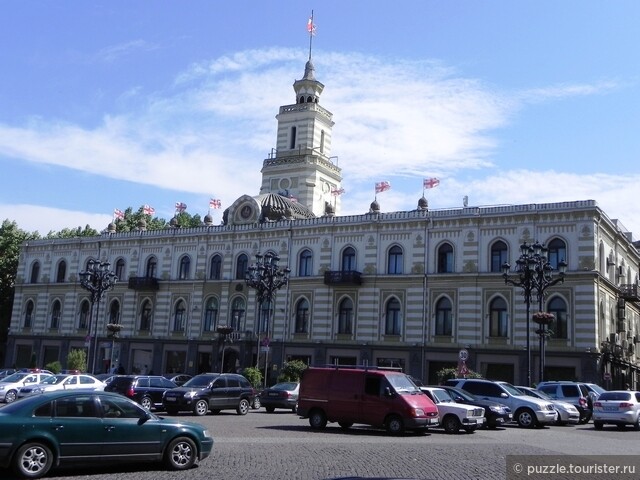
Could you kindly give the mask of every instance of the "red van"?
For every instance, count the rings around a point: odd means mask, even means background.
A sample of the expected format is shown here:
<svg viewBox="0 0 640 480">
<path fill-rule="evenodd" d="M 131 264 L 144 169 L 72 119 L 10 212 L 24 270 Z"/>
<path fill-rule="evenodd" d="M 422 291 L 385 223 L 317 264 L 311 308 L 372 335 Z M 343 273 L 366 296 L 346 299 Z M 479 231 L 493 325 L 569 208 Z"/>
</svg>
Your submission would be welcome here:
<svg viewBox="0 0 640 480">
<path fill-rule="evenodd" d="M 353 424 L 364 424 L 386 429 L 388 433 L 395 435 L 401 434 L 406 430 L 425 430 L 439 425 L 438 411 L 436 405 L 401 371 L 372 367 L 337 366 L 320 368 L 310 367 L 304 371 L 301 379 L 297 411 L 301 418 L 308 418 L 312 429 L 323 429 L 328 422 L 336 422 L 344 429 L 350 428 Z"/>
</svg>

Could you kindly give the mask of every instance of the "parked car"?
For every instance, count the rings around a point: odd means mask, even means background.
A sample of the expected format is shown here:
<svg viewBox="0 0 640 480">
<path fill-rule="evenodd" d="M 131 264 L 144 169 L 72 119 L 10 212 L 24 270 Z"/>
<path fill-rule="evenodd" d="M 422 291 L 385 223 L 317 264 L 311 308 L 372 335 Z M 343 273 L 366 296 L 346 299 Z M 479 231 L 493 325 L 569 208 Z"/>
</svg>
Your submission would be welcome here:
<svg viewBox="0 0 640 480">
<path fill-rule="evenodd" d="M 632 425 L 635 430 L 640 430 L 640 392 L 636 391 L 604 391 L 594 403 L 593 418 L 594 426 L 596 430 L 601 430 L 605 424 L 614 424 L 620 429 L 624 429 L 626 425 Z"/>
<path fill-rule="evenodd" d="M 17 399 L 18 391 L 22 387 L 30 385 L 34 385 L 39 383 L 51 375 L 47 373 L 17 372 L 0 380 L 0 401 L 7 403 L 11 403 Z"/>
<path fill-rule="evenodd" d="M 163 461 L 168 468 L 174 470 L 185 470 L 209 456 L 213 445 L 213 438 L 203 426 L 198 424 L 161 418 L 145 410 L 134 402 L 118 394 L 107 392 L 54 391 L 28 397 L 0 409 L 0 468 L 12 467 L 18 475 L 32 479 L 44 476 L 54 467 L 81 463 L 93 465 L 100 464 L 133 463 L 137 469 L 140 462 Z"/>
<path fill-rule="evenodd" d="M 106 384 L 108 384 L 111 380 L 117 376 L 117 374 L 109 373 L 99 373 L 101 374 L 96 374 L 93 376 L 102 381 Z"/>
<path fill-rule="evenodd" d="M 185 383 L 190 379 L 192 378 L 192 375 L 190 375 L 182 373 L 172 373 L 170 374 L 165 374 L 164 377 L 168 379 L 174 383 L 178 386 L 182 386 Z"/>
<path fill-rule="evenodd" d="M 205 373 L 194 376 L 183 385 L 166 391 L 163 396 L 163 407 L 168 414 L 174 415 L 181 411 L 190 411 L 199 416 L 206 415 L 210 410 L 214 415 L 225 409 L 235 409 L 239 415 L 247 415 L 255 395 L 255 391 L 247 379 L 241 375 L 229 373 Z"/>
<path fill-rule="evenodd" d="M 482 399 L 464 390 L 454 387 L 444 385 L 438 387 L 445 389 L 449 393 L 455 402 L 468 405 L 482 407 L 484 410 L 485 421 L 484 426 L 491 429 L 495 429 L 500 425 L 511 422 L 513 418 L 511 410 L 508 406 L 491 400 Z"/>
<path fill-rule="evenodd" d="M 12 374 L 16 372 L 16 370 L 14 369 L 4 369 L 0 370 L 0 379 L 1 379 Z"/>
<path fill-rule="evenodd" d="M 517 389 L 530 396 L 551 402 L 555 407 L 557 414 L 556 425 L 577 424 L 580 422 L 581 416 L 577 408 L 571 403 L 555 399 L 553 399 L 543 392 L 534 388 L 522 386 L 516 386 Z"/>
<path fill-rule="evenodd" d="M 537 384 L 537 389 L 545 393 L 551 398 L 571 403 L 580 411 L 580 424 L 588 423 L 592 415 L 593 402 L 602 392 L 607 391 L 595 384 L 581 382 L 565 381 L 544 381 Z"/>
<path fill-rule="evenodd" d="M 312 429 L 320 430 L 326 427 L 327 422 L 336 422 L 344 429 L 348 429 L 354 424 L 363 424 L 385 429 L 390 435 L 400 435 L 406 430 L 424 431 L 429 427 L 435 427 L 439 425 L 438 409 L 428 396 L 422 393 L 412 380 L 400 371 L 369 367 L 346 367 L 336 366 L 323 368 L 310 367 L 304 371 L 301 378 L 297 412 L 301 418 L 308 418 Z"/>
<path fill-rule="evenodd" d="M 468 433 L 471 433 L 484 424 L 484 408 L 458 403 L 453 399 L 448 391 L 439 387 L 419 387 L 421 391 L 427 395 L 437 406 L 440 419 L 440 424 L 448 434 L 458 433 L 461 429 Z"/>
<path fill-rule="evenodd" d="M 162 409 L 163 401 L 162 403 L 163 396 L 166 391 L 178 387 L 175 383 L 168 379 L 161 376 L 139 375 L 120 375 L 115 377 L 105 386 L 105 391 L 114 392 L 121 394 L 137 402 L 146 410 L 153 410 Z"/>
<path fill-rule="evenodd" d="M 265 407 L 266 411 L 270 413 L 274 412 L 276 408 L 289 409 L 295 413 L 297 409 L 298 398 L 299 394 L 299 382 L 282 382 L 276 384 L 271 387 L 262 390 L 259 396 L 261 404 L 261 406 Z"/>
<path fill-rule="evenodd" d="M 35 394 L 39 394 L 50 391 L 63 390 L 76 390 L 99 391 L 104 390 L 106 384 L 93 376 L 88 374 L 60 374 L 47 377 L 41 382 L 37 384 L 32 384 L 21 387 L 18 391 L 18 399 Z"/>
<path fill-rule="evenodd" d="M 481 398 L 494 401 L 505 404 L 512 410 L 514 419 L 520 427 L 527 428 L 531 428 L 550 424 L 556 421 L 556 411 L 552 403 L 531 397 L 525 395 L 512 385 L 507 382 L 501 381 L 495 381 L 480 379 L 450 379 L 445 382 L 446 385 L 455 386 L 463 389 Z"/>
</svg>

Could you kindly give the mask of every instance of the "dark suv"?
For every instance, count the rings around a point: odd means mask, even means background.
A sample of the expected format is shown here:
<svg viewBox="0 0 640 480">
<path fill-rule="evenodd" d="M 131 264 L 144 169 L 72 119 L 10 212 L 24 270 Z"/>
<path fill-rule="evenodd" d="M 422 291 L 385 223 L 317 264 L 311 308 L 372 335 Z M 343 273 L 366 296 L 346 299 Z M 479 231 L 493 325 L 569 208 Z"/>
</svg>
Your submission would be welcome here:
<svg viewBox="0 0 640 480">
<path fill-rule="evenodd" d="M 229 373 L 203 373 L 193 377 L 182 386 L 166 391 L 163 398 L 163 406 L 168 414 L 174 415 L 181 411 L 190 411 L 199 416 L 206 415 L 210 409 L 214 415 L 225 409 L 235 409 L 239 415 L 246 415 L 254 399 L 255 391 L 247 379 L 241 375 Z"/>
<path fill-rule="evenodd" d="M 117 392 L 135 401 L 147 410 L 158 409 L 162 409 L 162 400 L 164 392 L 177 387 L 175 383 L 161 376 L 137 375 L 120 375 L 115 377 L 105 386 L 105 391 Z"/>
</svg>

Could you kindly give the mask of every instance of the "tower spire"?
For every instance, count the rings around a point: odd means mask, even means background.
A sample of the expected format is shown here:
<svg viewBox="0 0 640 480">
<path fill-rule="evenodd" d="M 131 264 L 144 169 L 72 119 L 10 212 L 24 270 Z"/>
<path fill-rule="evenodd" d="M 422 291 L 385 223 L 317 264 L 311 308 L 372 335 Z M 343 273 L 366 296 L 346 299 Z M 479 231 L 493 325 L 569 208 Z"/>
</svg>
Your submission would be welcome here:
<svg viewBox="0 0 640 480">
<path fill-rule="evenodd" d="M 314 23 L 314 18 L 313 9 L 309 18 L 307 25 L 307 29 L 309 34 L 309 61 L 311 60 L 312 54 L 312 41 L 313 37 L 315 34 L 316 27 Z"/>
</svg>

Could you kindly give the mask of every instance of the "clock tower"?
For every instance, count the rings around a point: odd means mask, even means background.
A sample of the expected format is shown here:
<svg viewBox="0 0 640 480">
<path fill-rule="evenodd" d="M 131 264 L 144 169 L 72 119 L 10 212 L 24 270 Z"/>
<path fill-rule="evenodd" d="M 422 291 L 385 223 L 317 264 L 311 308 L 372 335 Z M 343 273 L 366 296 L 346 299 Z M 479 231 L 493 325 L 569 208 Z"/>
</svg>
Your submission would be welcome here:
<svg viewBox="0 0 640 480">
<path fill-rule="evenodd" d="M 340 196 L 331 193 L 340 189 L 342 179 L 341 170 L 337 165 L 337 157 L 331 157 L 332 113 L 319 105 L 319 101 L 324 85 L 315 79 L 314 66 L 310 57 L 306 64 L 303 79 L 294 81 L 295 104 L 281 106 L 276 117 L 278 121 L 276 148 L 263 163 L 260 194 L 279 193 L 293 199 L 310 210 L 318 217 L 327 214 L 327 205 L 333 206 L 333 213 L 338 215 L 340 211 Z"/>
</svg>

